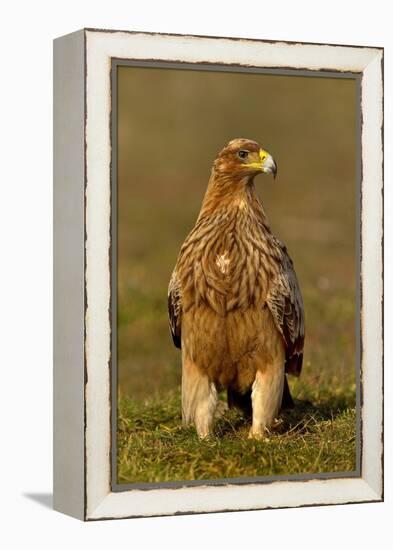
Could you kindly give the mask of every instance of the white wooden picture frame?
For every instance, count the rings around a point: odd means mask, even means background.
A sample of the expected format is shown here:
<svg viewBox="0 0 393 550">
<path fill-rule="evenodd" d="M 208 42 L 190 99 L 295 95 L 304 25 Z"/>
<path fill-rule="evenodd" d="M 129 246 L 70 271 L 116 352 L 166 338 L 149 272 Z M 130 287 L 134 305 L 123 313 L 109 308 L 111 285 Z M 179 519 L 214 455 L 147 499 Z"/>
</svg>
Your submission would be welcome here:
<svg viewBox="0 0 393 550">
<path fill-rule="evenodd" d="M 54 505 L 55 509 L 83 520 L 164 515 L 379 501 L 383 499 L 383 102 L 383 52 L 382 48 L 297 43 L 85 29 L 57 39 L 54 43 L 54 214 L 55 218 L 54 241 Z M 151 63 L 158 62 L 220 65 L 292 73 L 300 71 L 353 73 L 358 75 L 361 85 L 360 107 L 361 111 L 361 216 L 360 233 L 361 255 L 361 284 L 360 447 L 360 472 L 356 477 L 317 478 L 304 480 L 294 479 L 219 485 L 201 484 L 174 488 L 129 489 L 115 492 L 112 485 L 111 368 L 111 296 L 114 287 L 111 278 L 111 160 L 111 67 L 114 59 Z"/>
</svg>

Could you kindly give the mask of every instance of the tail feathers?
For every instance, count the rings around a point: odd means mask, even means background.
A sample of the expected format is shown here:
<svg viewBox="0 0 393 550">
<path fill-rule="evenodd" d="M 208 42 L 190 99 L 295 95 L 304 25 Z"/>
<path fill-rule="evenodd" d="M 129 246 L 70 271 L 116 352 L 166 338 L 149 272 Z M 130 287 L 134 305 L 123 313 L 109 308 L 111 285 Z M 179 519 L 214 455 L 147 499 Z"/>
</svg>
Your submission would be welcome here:
<svg viewBox="0 0 393 550">
<path fill-rule="evenodd" d="M 288 383 L 287 378 L 288 377 L 284 376 L 284 384 L 282 401 L 281 406 L 281 410 L 289 409 L 293 409 L 295 406 L 293 399 L 291 395 Z"/>
</svg>

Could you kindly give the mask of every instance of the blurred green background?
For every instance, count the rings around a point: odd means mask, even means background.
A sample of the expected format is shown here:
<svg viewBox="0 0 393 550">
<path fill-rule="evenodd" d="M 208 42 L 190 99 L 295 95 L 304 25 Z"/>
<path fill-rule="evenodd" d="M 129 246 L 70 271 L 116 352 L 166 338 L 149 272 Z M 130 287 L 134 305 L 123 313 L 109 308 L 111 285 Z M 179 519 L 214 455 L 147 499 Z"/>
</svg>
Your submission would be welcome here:
<svg viewBox="0 0 393 550">
<path fill-rule="evenodd" d="M 274 232 L 286 244 L 293 259 L 305 300 L 306 320 L 306 337 L 304 371 L 299 381 L 290 380 L 295 397 L 317 396 L 326 387 L 336 395 L 353 401 L 355 390 L 355 307 L 356 275 L 355 237 L 356 185 L 356 80 L 327 77 L 286 76 L 155 68 L 118 67 L 118 377 L 120 394 L 140 401 L 152 395 L 162 396 L 180 383 L 181 367 L 180 353 L 172 344 L 167 321 L 167 285 L 181 245 L 196 220 L 215 156 L 228 141 L 239 136 L 256 140 L 273 155 L 278 165 L 278 176 L 275 181 L 269 176 L 258 176 L 256 184 Z"/>
</svg>

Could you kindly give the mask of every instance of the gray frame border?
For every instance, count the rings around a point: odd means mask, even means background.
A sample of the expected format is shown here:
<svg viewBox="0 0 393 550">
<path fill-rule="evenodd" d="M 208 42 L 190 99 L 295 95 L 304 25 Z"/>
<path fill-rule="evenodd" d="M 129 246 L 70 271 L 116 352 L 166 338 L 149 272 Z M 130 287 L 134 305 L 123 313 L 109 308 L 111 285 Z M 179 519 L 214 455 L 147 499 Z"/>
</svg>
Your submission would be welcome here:
<svg viewBox="0 0 393 550">
<path fill-rule="evenodd" d="M 85 322 L 86 300 L 85 275 L 85 169 L 86 165 L 85 142 L 86 93 L 85 86 L 85 32 L 81 30 L 54 40 L 53 47 L 53 276 L 53 291 L 53 509 L 81 519 L 86 515 L 86 495 L 85 416 Z"/>
<path fill-rule="evenodd" d="M 159 488 L 177 488 L 197 486 L 223 486 L 227 485 L 268 484 L 277 481 L 304 481 L 316 479 L 361 478 L 362 450 L 362 393 L 361 318 L 361 301 L 362 289 L 361 266 L 361 193 L 362 171 L 361 129 L 362 123 L 361 100 L 361 91 L 362 73 L 304 69 L 267 68 L 230 64 L 177 62 L 164 60 L 141 60 L 112 58 L 110 71 L 111 89 L 111 108 L 110 125 L 111 147 L 111 164 L 110 168 L 111 180 L 110 261 L 110 286 L 111 290 L 110 303 L 111 335 L 110 385 L 111 445 L 110 455 L 111 467 L 111 491 L 120 492 L 135 490 L 151 490 Z M 355 222 L 356 226 L 356 237 L 355 248 L 357 271 L 356 284 L 355 348 L 356 380 L 356 467 L 355 471 L 312 474 L 302 474 L 213 479 L 207 480 L 186 480 L 182 481 L 118 484 L 117 479 L 117 307 L 117 137 L 117 70 L 119 66 L 167 69 L 246 73 L 327 78 L 342 78 L 356 80 L 357 95 L 356 106 L 356 182 L 355 186 L 356 200 Z"/>
</svg>

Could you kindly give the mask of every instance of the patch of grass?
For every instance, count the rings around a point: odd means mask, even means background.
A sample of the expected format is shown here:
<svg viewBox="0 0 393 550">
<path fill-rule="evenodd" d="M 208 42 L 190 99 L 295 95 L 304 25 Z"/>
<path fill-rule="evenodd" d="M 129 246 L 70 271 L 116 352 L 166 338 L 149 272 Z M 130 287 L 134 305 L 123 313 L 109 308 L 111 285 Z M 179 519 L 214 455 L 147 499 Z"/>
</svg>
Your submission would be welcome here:
<svg viewBox="0 0 393 550">
<path fill-rule="evenodd" d="M 215 423 L 214 434 L 207 440 L 199 441 L 194 428 L 181 426 L 180 392 L 171 392 L 164 398 L 150 399 L 142 402 L 123 397 L 119 399 L 118 418 L 118 483 L 159 482 L 179 480 L 199 480 L 307 473 L 336 472 L 354 471 L 355 467 L 355 424 L 354 392 L 344 396 L 339 393 L 333 394 L 326 389 L 320 391 L 318 403 L 313 404 L 309 401 L 297 401 L 295 409 L 281 415 L 279 423 L 264 441 L 248 440 L 250 421 L 235 410 L 226 410 L 223 401 L 219 407 L 221 412 Z"/>
</svg>

